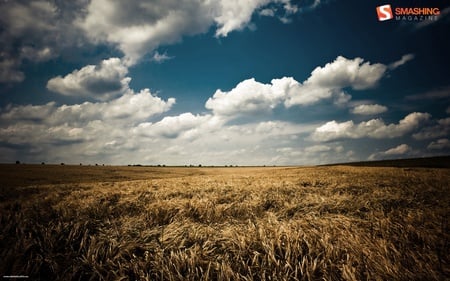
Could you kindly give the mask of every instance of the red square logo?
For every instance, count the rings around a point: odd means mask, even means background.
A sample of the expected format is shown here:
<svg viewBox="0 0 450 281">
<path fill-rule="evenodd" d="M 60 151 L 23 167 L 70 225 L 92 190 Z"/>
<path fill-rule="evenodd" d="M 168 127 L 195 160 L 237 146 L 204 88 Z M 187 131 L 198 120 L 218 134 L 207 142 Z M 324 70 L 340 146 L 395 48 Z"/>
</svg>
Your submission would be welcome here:
<svg viewBox="0 0 450 281">
<path fill-rule="evenodd" d="M 389 20 L 393 18 L 393 14 L 392 10 L 391 5 L 387 4 L 388 5 L 384 5 L 376 7 L 378 18 L 379 21 L 384 21 Z"/>
</svg>

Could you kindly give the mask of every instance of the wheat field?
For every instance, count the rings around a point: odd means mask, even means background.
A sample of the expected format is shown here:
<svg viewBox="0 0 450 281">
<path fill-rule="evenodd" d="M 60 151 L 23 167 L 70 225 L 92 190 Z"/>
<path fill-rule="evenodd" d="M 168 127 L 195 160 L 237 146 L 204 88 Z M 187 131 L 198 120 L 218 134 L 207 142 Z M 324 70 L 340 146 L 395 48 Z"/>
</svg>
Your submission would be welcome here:
<svg viewBox="0 0 450 281">
<path fill-rule="evenodd" d="M 5 277 L 21 276 L 31 280 L 450 280 L 450 240 L 449 224 L 450 208 L 450 169 L 334 166 L 324 167 L 208 168 L 89 167 L 37 165 L 6 165 L 0 168 L 1 181 L 0 198 L 0 274 Z"/>
</svg>

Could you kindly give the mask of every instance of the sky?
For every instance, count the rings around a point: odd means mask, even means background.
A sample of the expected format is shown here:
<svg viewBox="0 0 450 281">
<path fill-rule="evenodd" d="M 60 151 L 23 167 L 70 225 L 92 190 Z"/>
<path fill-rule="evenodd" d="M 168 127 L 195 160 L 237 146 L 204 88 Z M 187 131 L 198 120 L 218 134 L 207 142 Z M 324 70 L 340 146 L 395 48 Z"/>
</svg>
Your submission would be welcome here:
<svg viewBox="0 0 450 281">
<path fill-rule="evenodd" d="M 0 162 L 128 165 L 306 165 L 358 161 L 450 155 L 450 5 L 448 1 L 270 0 L 130 0 L 126 1 L 114 0 L 0 0 Z M 439 15 L 398 15 L 398 8 L 433 8 Z M 390 5 L 391 15 L 383 8 L 379 18 L 376 7 Z"/>
</svg>

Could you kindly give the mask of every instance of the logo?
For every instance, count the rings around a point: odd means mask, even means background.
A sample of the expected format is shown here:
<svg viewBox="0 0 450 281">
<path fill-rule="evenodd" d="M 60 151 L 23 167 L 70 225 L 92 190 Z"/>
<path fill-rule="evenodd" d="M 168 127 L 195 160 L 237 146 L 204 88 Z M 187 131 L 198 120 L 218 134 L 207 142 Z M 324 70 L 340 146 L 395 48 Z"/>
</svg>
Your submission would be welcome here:
<svg viewBox="0 0 450 281">
<path fill-rule="evenodd" d="M 392 8 L 390 4 L 387 4 L 376 7 L 377 16 L 379 21 L 385 21 L 395 19 L 397 21 L 422 22 L 420 21 L 436 21 L 441 13 L 439 8 L 435 7 L 398 7 Z"/>
<path fill-rule="evenodd" d="M 384 5 L 376 7 L 378 18 L 379 21 L 384 21 L 389 20 L 394 18 L 392 10 L 391 5 L 387 4 L 388 5 Z"/>
</svg>

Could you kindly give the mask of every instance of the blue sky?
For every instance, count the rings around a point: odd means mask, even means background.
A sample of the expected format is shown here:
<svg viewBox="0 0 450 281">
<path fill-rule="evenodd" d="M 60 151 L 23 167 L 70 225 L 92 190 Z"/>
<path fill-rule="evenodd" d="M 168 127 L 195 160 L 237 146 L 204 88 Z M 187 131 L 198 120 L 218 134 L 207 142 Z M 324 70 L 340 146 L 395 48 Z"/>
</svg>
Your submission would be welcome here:
<svg viewBox="0 0 450 281">
<path fill-rule="evenodd" d="M 176 165 L 297 165 L 442 155 L 450 154 L 450 109 L 449 48 L 450 5 L 445 1 L 292 1 L 288 0 L 208 1 L 189 0 L 117 1 L 100 0 L 54 1 L 16 1 L 0 1 L 4 15 L 0 20 L 0 162 L 53 163 L 157 164 Z M 432 19 L 405 19 L 377 20 L 376 7 L 389 4 L 394 12 L 396 7 L 430 7 L 439 9 L 440 14 Z"/>
</svg>

